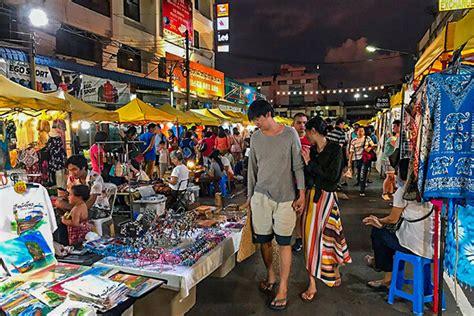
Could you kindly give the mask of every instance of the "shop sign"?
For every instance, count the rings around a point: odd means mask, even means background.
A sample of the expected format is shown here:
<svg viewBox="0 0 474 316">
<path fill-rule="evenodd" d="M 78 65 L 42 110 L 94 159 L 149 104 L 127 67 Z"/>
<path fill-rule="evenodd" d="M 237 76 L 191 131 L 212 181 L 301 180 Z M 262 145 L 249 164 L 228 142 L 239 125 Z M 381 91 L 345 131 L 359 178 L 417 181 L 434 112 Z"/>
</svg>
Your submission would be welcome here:
<svg viewBox="0 0 474 316">
<path fill-rule="evenodd" d="M 439 11 L 449 11 L 453 10 L 470 9 L 474 8 L 474 0 L 439 0 Z"/>
<path fill-rule="evenodd" d="M 29 63 L 20 61 L 7 60 L 5 64 L 6 68 L 6 75 L 9 79 L 26 87 L 30 87 L 30 67 Z M 49 67 L 46 66 L 36 65 L 36 74 L 37 90 L 43 92 L 54 91 L 58 90 L 56 84 L 51 74 Z"/>
<path fill-rule="evenodd" d="M 224 3 L 216 5 L 216 13 L 217 17 L 216 22 L 216 32 L 217 51 L 223 53 L 230 51 L 230 35 L 229 30 L 230 26 L 229 19 L 229 3 Z"/>
<path fill-rule="evenodd" d="M 195 62 L 190 62 L 190 87 L 191 93 L 201 96 L 208 97 L 224 97 L 224 73 Z M 186 90 L 186 78 L 183 73 L 184 71 L 184 59 L 173 54 L 167 53 L 166 56 L 167 60 L 179 61 L 181 66 L 175 67 L 173 74 L 173 85 L 178 88 L 178 90 L 182 92 Z"/>
<path fill-rule="evenodd" d="M 125 104 L 130 101 L 130 91 L 129 87 L 127 83 L 122 83 L 113 81 L 106 79 L 99 78 L 86 75 L 83 75 L 82 82 L 83 87 L 82 92 L 82 98 L 84 102 L 93 103 L 112 103 Z"/>
<path fill-rule="evenodd" d="M 163 31 L 164 39 L 176 44 L 180 43 L 180 45 L 184 45 L 185 33 L 188 29 L 189 40 L 192 42 L 193 36 L 193 6 L 191 0 L 163 0 L 162 3 L 163 25 Z"/>
<path fill-rule="evenodd" d="M 376 108 L 386 108 L 390 107 L 390 97 L 386 96 L 382 96 L 384 97 L 377 97 L 375 101 L 375 104 Z"/>
<path fill-rule="evenodd" d="M 222 4 L 217 4 L 217 17 L 225 17 L 229 16 L 229 5 L 228 3 L 224 3 Z"/>
</svg>

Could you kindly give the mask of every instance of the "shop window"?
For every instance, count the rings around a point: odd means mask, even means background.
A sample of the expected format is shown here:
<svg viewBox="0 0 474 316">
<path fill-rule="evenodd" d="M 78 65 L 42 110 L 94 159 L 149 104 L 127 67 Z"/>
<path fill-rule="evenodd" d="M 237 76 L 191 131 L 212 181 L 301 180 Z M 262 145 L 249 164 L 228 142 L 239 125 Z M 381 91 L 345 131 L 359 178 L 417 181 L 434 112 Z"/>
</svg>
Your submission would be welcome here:
<svg viewBox="0 0 474 316">
<path fill-rule="evenodd" d="M 271 81 L 263 81 L 262 84 L 262 86 L 271 86 Z"/>
<path fill-rule="evenodd" d="M 138 0 L 124 0 L 124 14 L 125 16 L 134 20 L 138 22 L 140 22 L 140 1 Z"/>
<path fill-rule="evenodd" d="M 194 37 L 193 39 L 194 43 L 194 47 L 199 49 L 200 47 L 200 35 L 198 31 L 194 30 Z"/>
<path fill-rule="evenodd" d="M 87 8 L 91 10 L 106 16 L 110 16 L 110 0 L 72 0 L 72 2 Z"/>
<path fill-rule="evenodd" d="M 278 83 L 278 85 L 287 85 L 287 81 L 285 80 L 279 80 Z"/>
<path fill-rule="evenodd" d="M 142 71 L 141 66 L 141 52 L 138 50 L 131 47 L 127 46 L 124 45 L 121 49 L 119 49 L 117 56 L 118 63 L 118 67 L 124 69 L 133 71 L 137 72 L 141 72 Z"/>
<path fill-rule="evenodd" d="M 249 85 L 253 87 L 256 87 L 257 85 L 257 83 L 255 82 L 250 82 Z"/>
<path fill-rule="evenodd" d="M 3 40 L 20 40 L 18 29 L 18 16 L 17 7 L 3 3 L 0 3 L 0 38 Z"/>
<path fill-rule="evenodd" d="M 68 56 L 80 58 L 82 59 L 96 62 L 100 64 L 102 63 L 102 47 L 101 43 L 93 39 L 90 33 L 79 30 L 77 30 L 81 35 L 73 33 L 69 30 L 72 27 L 68 27 L 68 30 L 62 28 L 59 29 L 56 34 L 56 53 Z"/>
<path fill-rule="evenodd" d="M 199 10 L 200 6 L 200 0 L 196 0 L 194 1 L 195 7 L 196 8 L 194 9 Z"/>
<path fill-rule="evenodd" d="M 292 84 L 299 84 L 302 82 L 299 80 L 292 80 Z"/>
<path fill-rule="evenodd" d="M 306 79 L 306 83 L 309 84 L 313 82 L 313 80 L 311 79 Z"/>
</svg>

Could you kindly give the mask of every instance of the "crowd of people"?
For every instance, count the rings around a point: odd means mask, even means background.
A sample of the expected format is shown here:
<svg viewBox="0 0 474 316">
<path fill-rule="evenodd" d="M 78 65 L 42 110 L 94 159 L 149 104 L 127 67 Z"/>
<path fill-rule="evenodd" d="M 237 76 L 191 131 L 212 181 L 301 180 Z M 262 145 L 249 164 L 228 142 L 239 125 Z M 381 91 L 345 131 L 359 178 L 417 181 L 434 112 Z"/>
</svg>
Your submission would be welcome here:
<svg viewBox="0 0 474 316">
<path fill-rule="evenodd" d="M 316 279 L 320 280 L 329 287 L 338 287 L 342 284 L 340 268 L 352 261 L 343 229 L 337 191 L 341 190 L 354 173 L 354 186 L 358 187 L 360 196 L 364 198 L 373 162 L 377 160 L 376 151 L 379 143 L 372 126 L 363 127 L 355 124 L 348 129 L 343 119 L 325 120 L 318 116 L 309 119 L 304 113 L 297 113 L 293 118 L 293 128 L 278 124 L 273 118 L 274 110 L 267 101 L 254 101 L 248 111 L 249 120 L 253 121 L 258 129 L 251 138 L 248 166 L 248 195 L 247 206 L 251 211 L 253 238 L 255 243 L 261 244 L 261 252 L 267 273 L 266 278 L 259 283 L 260 290 L 273 293 L 276 287 L 277 276 L 273 269 L 273 238 L 279 247 L 279 285 L 268 307 L 274 310 L 285 310 L 288 303 L 288 281 L 292 260 L 292 251 L 304 251 L 305 265 L 308 275 L 308 286 L 300 295 L 301 299 L 308 302 L 313 301 L 317 294 Z M 386 200 L 393 200 L 393 208 L 388 216 L 381 218 L 372 215 L 365 218 L 362 223 L 372 227 L 372 246 L 375 254 L 365 257 L 366 264 L 377 271 L 385 272 L 384 279 L 367 282 L 368 286 L 379 289 L 389 287 L 394 253 L 398 251 L 431 258 L 433 254 L 432 245 L 432 204 L 405 200 L 404 193 L 406 179 L 402 164 L 397 165 L 393 161 L 400 144 L 400 121 L 394 120 L 392 133 L 387 135 L 382 154 L 382 161 L 386 176 L 382 198 Z M 291 245 L 294 236 L 296 241 Z"/>
</svg>

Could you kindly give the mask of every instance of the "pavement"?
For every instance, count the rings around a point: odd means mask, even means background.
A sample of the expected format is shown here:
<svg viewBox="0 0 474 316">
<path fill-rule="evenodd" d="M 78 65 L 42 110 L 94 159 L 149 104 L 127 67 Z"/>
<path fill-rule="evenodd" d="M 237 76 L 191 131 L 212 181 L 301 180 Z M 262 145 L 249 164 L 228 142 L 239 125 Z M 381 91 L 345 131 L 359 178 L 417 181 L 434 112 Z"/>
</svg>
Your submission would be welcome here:
<svg viewBox="0 0 474 316">
<path fill-rule="evenodd" d="M 392 306 L 387 303 L 387 292 L 370 289 L 366 285 L 367 281 L 379 279 L 383 276 L 364 265 L 364 256 L 371 253 L 370 229 L 364 226 L 361 221 L 366 215 L 373 214 L 381 216 L 390 212 L 390 204 L 380 199 L 382 182 L 379 178 L 371 178 L 375 182 L 367 188 L 367 196 L 363 198 L 358 196 L 357 188 L 351 184 L 343 189 L 350 199 L 341 201 L 341 218 L 348 245 L 353 262 L 345 267 L 341 268 L 342 278 L 342 285 L 338 288 L 329 288 L 318 280 L 318 295 L 312 303 L 303 302 L 299 297 L 299 293 L 305 290 L 307 283 L 307 275 L 304 266 L 304 258 L 301 252 L 294 255 L 289 288 L 289 304 L 287 310 L 279 313 L 283 315 L 336 315 L 394 315 L 411 314 L 411 303 L 401 300 L 396 300 Z M 272 298 L 260 292 L 257 285 L 265 276 L 265 270 L 260 254 L 256 253 L 244 262 L 240 263 L 224 278 L 207 278 L 198 285 L 197 292 L 197 302 L 187 315 L 204 315 L 208 316 L 219 315 L 272 315 L 276 313 L 264 305 Z M 450 292 L 446 291 L 447 310 L 442 314 L 447 315 L 462 315 Z M 428 303 L 425 308 L 425 315 L 432 314 L 432 308 Z M 243 201 L 242 196 L 237 196 L 234 200 Z"/>
</svg>

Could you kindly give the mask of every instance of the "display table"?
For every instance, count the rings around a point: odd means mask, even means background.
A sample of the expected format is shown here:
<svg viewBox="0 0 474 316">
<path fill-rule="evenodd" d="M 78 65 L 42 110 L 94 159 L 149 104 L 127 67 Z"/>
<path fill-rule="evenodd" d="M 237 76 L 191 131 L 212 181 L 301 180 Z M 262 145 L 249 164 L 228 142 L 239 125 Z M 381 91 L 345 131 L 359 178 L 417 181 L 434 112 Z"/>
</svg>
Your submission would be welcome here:
<svg viewBox="0 0 474 316">
<path fill-rule="evenodd" d="M 119 269 L 124 272 L 139 275 L 166 280 L 168 282 L 163 287 L 180 293 L 181 298 L 186 298 L 197 284 L 217 270 L 222 266 L 228 266 L 230 261 L 235 260 L 235 255 L 239 249 L 241 237 L 241 230 L 233 233 L 208 253 L 198 260 L 194 265 L 189 267 L 183 266 L 152 265 L 140 267 L 135 260 L 127 259 L 119 259 L 112 257 L 107 257 L 94 264 L 94 266 L 104 266 Z"/>
</svg>

